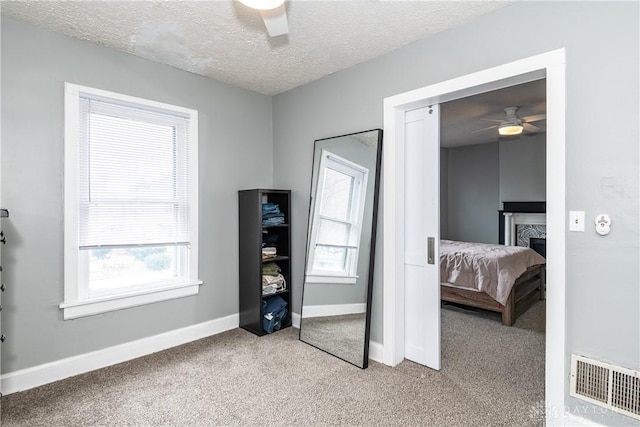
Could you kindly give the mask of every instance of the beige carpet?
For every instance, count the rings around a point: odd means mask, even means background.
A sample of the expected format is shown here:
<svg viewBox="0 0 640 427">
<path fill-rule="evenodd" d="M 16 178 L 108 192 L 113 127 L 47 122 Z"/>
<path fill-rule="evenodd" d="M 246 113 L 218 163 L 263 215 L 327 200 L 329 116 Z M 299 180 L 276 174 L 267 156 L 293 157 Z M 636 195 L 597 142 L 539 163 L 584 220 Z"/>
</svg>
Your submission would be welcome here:
<svg viewBox="0 0 640 427">
<path fill-rule="evenodd" d="M 543 418 L 539 410 L 544 388 L 544 334 L 518 326 L 505 327 L 495 320 L 446 308 L 442 310 L 443 362 L 441 371 L 437 372 L 406 360 L 394 369 L 372 361 L 368 369 L 362 370 L 297 340 L 297 329 L 291 328 L 260 338 L 238 329 L 131 361 L 2 398 L 2 426 L 125 426 L 293 425 L 504 426 L 543 425 Z M 543 302 L 523 315 L 523 321 L 544 314 Z"/>
</svg>

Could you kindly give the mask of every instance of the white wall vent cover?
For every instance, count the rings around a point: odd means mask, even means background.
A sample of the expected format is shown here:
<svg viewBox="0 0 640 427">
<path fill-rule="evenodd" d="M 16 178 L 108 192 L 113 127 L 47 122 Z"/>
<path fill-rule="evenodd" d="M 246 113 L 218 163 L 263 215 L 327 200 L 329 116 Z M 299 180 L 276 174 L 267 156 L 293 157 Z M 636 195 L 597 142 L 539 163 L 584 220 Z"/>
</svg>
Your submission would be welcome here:
<svg viewBox="0 0 640 427">
<path fill-rule="evenodd" d="M 571 382 L 570 395 L 575 397 L 640 420 L 640 372 L 624 368 L 576 355 L 572 355 L 571 362 Z"/>
</svg>

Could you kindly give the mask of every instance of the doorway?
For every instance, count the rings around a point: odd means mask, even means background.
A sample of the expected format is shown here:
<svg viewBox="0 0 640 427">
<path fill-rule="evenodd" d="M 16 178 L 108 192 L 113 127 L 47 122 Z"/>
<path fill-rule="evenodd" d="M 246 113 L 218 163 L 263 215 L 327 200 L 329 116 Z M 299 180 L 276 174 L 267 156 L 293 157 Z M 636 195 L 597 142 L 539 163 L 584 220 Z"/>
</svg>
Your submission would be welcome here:
<svg viewBox="0 0 640 427">
<path fill-rule="evenodd" d="M 547 324 L 545 384 L 545 401 L 550 413 L 564 409 L 565 368 L 565 130 L 565 55 L 564 48 L 510 63 L 394 96 L 385 99 L 384 194 L 383 303 L 383 362 L 393 367 L 404 359 L 405 335 L 404 314 L 405 309 L 404 244 L 404 212 L 405 200 L 413 196 L 405 192 L 404 148 L 405 136 L 404 131 L 405 115 L 407 111 L 511 86 L 545 78 L 547 82 L 547 145 L 546 149 L 547 171 L 547 252 L 549 261 L 547 265 Z M 440 324 L 440 308 L 423 311 L 425 324 Z M 437 350 L 437 358 L 439 364 L 440 333 L 431 335 L 428 348 Z M 439 298 L 439 283 L 427 283 L 426 291 L 431 299 Z M 430 184 L 439 187 L 439 179 Z M 439 144 L 437 139 L 428 143 Z M 424 165 L 428 168 L 434 165 Z"/>
</svg>

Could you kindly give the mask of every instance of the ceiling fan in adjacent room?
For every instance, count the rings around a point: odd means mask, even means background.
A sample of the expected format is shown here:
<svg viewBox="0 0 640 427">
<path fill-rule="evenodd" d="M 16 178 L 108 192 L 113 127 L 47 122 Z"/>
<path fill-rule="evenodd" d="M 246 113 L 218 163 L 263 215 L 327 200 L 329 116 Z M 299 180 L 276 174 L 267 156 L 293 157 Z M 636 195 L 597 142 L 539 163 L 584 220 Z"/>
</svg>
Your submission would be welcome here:
<svg viewBox="0 0 640 427">
<path fill-rule="evenodd" d="M 238 0 L 243 4 L 253 9 L 259 10 L 265 24 L 267 30 L 270 37 L 274 37 L 286 34 L 289 32 L 285 4 L 284 6 L 285 0 Z"/>
<path fill-rule="evenodd" d="M 495 125 L 472 132 L 475 133 L 485 132 L 497 128 L 500 136 L 503 137 L 516 136 L 522 134 L 533 134 L 541 132 L 542 129 L 532 124 L 532 123 L 544 120 L 546 119 L 546 114 L 540 114 L 519 118 L 516 113 L 520 107 L 504 107 L 505 115 L 504 119 L 488 119 L 484 118 L 480 120 L 498 122 Z"/>
</svg>

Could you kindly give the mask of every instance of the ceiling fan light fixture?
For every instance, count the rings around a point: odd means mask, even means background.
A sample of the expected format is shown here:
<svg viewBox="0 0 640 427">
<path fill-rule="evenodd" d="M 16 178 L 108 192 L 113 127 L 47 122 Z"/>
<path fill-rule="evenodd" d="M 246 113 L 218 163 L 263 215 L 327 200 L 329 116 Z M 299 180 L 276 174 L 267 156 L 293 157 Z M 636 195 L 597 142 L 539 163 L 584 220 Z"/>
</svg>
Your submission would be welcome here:
<svg viewBox="0 0 640 427">
<path fill-rule="evenodd" d="M 258 10 L 270 10 L 275 9 L 279 7 L 284 4 L 285 0 L 238 0 L 243 4 L 248 7 Z"/>
<path fill-rule="evenodd" d="M 504 123 L 499 126 L 499 134 L 502 136 L 510 136 L 517 135 L 521 134 L 523 130 L 523 126 L 521 124 L 513 123 Z"/>
</svg>

